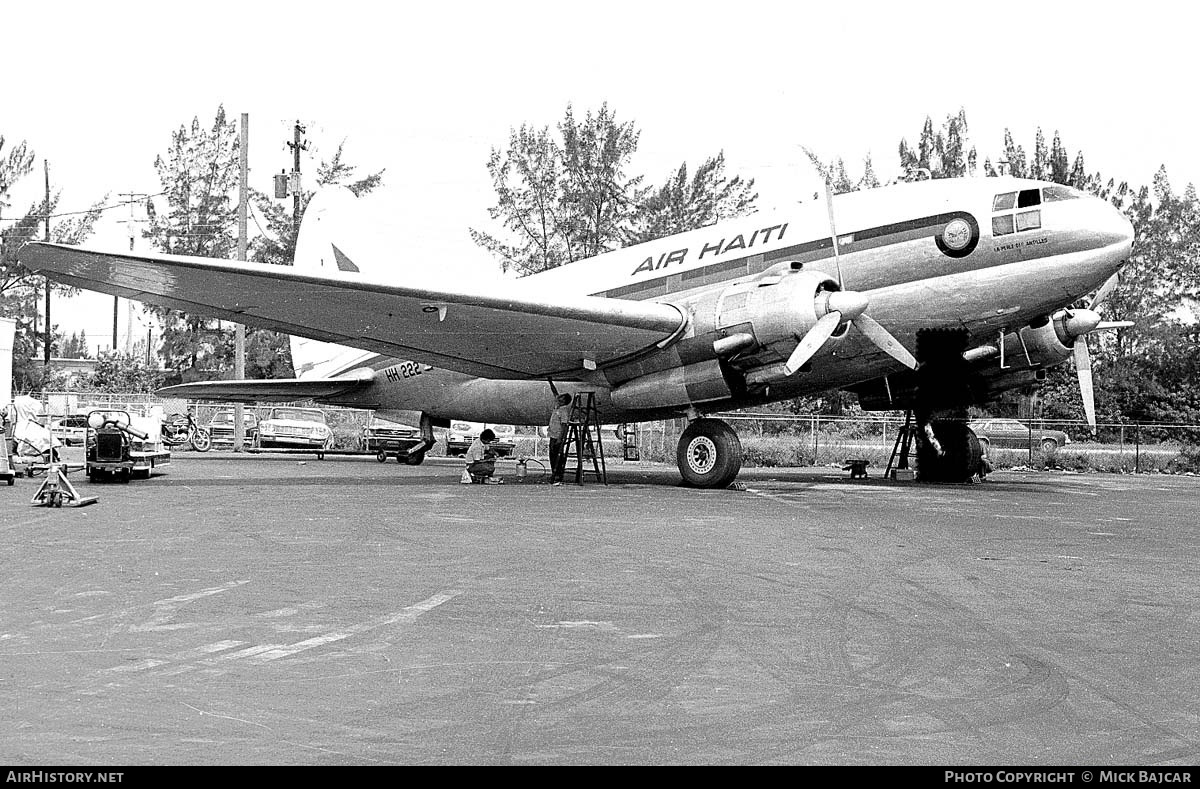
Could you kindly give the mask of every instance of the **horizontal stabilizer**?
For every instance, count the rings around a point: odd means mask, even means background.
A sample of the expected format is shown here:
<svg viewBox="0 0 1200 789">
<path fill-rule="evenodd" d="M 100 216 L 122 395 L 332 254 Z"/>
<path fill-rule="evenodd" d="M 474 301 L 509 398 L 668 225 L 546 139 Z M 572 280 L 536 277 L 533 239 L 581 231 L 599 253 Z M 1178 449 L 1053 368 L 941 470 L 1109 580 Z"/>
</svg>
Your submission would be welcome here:
<svg viewBox="0 0 1200 789">
<path fill-rule="evenodd" d="M 374 373 L 369 370 L 361 370 L 351 375 L 331 378 L 297 379 L 253 379 L 193 382 L 166 387 L 157 391 L 159 396 L 227 402 L 286 402 L 309 399 L 332 399 L 366 387 L 374 380 Z"/>
</svg>

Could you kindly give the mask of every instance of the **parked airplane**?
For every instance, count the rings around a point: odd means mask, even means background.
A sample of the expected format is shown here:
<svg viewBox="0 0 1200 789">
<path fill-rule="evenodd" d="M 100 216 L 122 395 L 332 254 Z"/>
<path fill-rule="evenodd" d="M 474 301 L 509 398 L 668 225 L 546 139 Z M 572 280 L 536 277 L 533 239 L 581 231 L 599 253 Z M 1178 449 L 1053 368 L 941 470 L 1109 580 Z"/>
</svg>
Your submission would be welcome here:
<svg viewBox="0 0 1200 789">
<path fill-rule="evenodd" d="M 389 418 L 420 424 L 429 448 L 435 427 L 456 420 L 541 425 L 555 405 L 549 381 L 564 391 L 594 391 L 605 424 L 687 416 L 676 454 L 680 473 L 694 487 L 728 486 L 741 469 L 741 447 L 734 431 L 708 414 L 835 389 L 853 390 L 866 409 L 914 409 L 924 429 L 918 433 L 919 474 L 928 479 L 966 480 L 977 468 L 979 444 L 961 420 L 967 405 L 1044 378 L 1045 369 L 1075 356 L 1089 418 L 1094 420 L 1085 334 L 1106 325 L 1095 311 L 1131 251 L 1133 226 L 1109 203 L 1062 185 L 1006 177 L 936 180 L 886 187 L 803 204 L 773 216 L 756 214 L 619 250 L 521 279 L 488 286 L 438 287 L 390 283 L 382 267 L 396 265 L 396 249 L 374 253 L 338 227 L 354 198 L 347 192 L 318 195 L 306 210 L 294 268 L 159 254 L 110 253 L 47 243 L 30 243 L 20 255 L 28 267 L 69 285 L 290 333 L 298 379 L 203 382 L 170 387 L 164 393 L 198 398 L 253 401 L 309 399 L 380 410 Z M 1076 302 L 1100 288 L 1086 310 Z"/>
</svg>

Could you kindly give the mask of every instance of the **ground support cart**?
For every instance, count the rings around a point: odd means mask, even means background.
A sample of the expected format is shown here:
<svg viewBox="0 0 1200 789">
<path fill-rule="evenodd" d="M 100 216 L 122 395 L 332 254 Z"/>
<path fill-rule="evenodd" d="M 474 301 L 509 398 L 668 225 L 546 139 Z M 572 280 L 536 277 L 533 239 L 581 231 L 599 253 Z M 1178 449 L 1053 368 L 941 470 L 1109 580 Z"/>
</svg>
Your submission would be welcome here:
<svg viewBox="0 0 1200 789">
<path fill-rule="evenodd" d="M 159 440 L 151 440 L 151 432 L 132 426 L 128 413 L 121 411 L 94 411 L 89 414 L 89 431 L 86 454 L 86 470 L 89 481 L 95 482 L 109 477 L 127 483 L 135 474 L 147 479 L 154 469 L 170 463 L 170 452 L 164 448 Z"/>
</svg>

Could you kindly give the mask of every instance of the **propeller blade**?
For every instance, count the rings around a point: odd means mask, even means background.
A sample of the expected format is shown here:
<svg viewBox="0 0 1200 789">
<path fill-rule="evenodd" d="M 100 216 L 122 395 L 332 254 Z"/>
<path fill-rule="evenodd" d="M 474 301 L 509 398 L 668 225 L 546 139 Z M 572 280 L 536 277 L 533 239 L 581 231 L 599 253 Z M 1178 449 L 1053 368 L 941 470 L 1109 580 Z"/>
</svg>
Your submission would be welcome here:
<svg viewBox="0 0 1200 789">
<path fill-rule="evenodd" d="M 836 330 L 842 319 L 841 312 L 831 311 L 818 320 L 814 326 L 804 335 L 784 365 L 784 373 L 789 376 L 793 374 L 813 356 Z"/>
<path fill-rule="evenodd" d="M 1119 284 L 1119 273 L 1114 273 L 1099 289 L 1089 305 L 1089 309 L 1096 310 L 1098 307 L 1109 294 L 1114 287 Z"/>
<path fill-rule="evenodd" d="M 851 322 L 857 328 L 882 350 L 911 369 L 916 369 L 918 365 L 916 360 L 910 352 L 892 335 L 880 324 L 865 313 L 860 315 Z"/>
<path fill-rule="evenodd" d="M 1074 342 L 1073 354 L 1084 408 L 1087 421 L 1094 434 L 1097 426 L 1095 409 L 1093 380 L 1090 355 L 1086 341 L 1082 336 Z"/>
<path fill-rule="evenodd" d="M 840 289 L 844 286 L 840 264 L 840 252 L 837 233 L 834 218 L 832 185 L 827 177 L 825 184 L 825 192 L 831 239 L 832 239 L 833 253 L 835 264 L 837 271 L 837 281 Z"/>
<path fill-rule="evenodd" d="M 1137 325 L 1132 321 L 1125 320 L 1121 321 L 1100 321 L 1093 330 L 1094 331 L 1112 330 L 1131 327 Z"/>
</svg>

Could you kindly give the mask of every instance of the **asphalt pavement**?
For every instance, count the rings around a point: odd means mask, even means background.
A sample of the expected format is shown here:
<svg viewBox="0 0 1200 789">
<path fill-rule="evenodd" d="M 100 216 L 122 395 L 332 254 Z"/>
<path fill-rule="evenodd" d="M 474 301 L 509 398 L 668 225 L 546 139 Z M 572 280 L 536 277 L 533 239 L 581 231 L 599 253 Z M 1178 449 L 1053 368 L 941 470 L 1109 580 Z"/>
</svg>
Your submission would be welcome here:
<svg viewBox="0 0 1200 789">
<path fill-rule="evenodd" d="M 6 573 L 0 600 L 0 763 L 65 765 L 686 764 L 1195 764 L 1200 758 L 1200 618 L 1197 601 L 1200 483 L 1195 477 L 1002 471 L 981 484 L 938 486 L 871 478 L 851 481 L 840 469 L 744 470 L 741 490 L 701 491 L 682 487 L 672 467 L 613 463 L 607 484 L 549 486 L 534 463 L 526 483 L 503 461 L 504 486 L 460 485 L 460 461 L 432 459 L 417 467 L 353 457 L 240 456 L 177 452 L 166 473 L 125 484 L 95 484 L 71 474 L 81 494 L 100 496 L 92 507 L 54 509 L 29 506 L 38 479 L 0 488 L 0 549 Z"/>
</svg>

